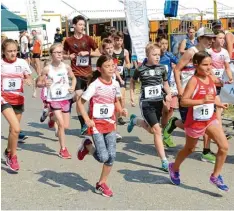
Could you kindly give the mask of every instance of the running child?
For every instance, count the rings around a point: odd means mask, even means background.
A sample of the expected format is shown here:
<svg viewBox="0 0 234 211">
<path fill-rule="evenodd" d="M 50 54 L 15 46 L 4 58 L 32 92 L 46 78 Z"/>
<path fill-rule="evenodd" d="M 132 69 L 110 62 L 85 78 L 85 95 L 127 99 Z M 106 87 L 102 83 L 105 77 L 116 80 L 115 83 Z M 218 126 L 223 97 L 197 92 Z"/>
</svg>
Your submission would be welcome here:
<svg viewBox="0 0 234 211">
<path fill-rule="evenodd" d="M 184 125 L 186 136 L 186 143 L 184 147 L 178 154 L 176 158 L 174 163 L 169 163 L 169 172 L 170 178 L 172 183 L 176 185 L 180 185 L 180 173 L 179 175 L 180 166 L 185 159 L 194 151 L 199 137 L 203 136 L 206 134 L 217 143 L 218 149 L 216 157 L 216 161 L 213 172 L 210 177 L 210 183 L 216 186 L 220 190 L 224 191 L 228 191 L 230 189 L 225 185 L 220 173 L 226 159 L 228 148 L 228 142 L 226 137 L 215 114 L 214 109 L 215 103 L 217 107 L 223 108 L 227 108 L 227 105 L 219 103 L 216 97 L 216 89 L 215 84 L 210 74 L 211 72 L 211 63 L 212 61 L 210 55 L 206 52 L 199 52 L 194 55 L 193 59 L 193 63 L 196 69 L 195 75 L 190 79 L 184 91 L 181 101 L 181 105 L 188 108 L 188 112 L 186 120 Z"/>
<path fill-rule="evenodd" d="M 6 164 L 10 169 L 14 171 L 18 171 L 20 167 L 18 162 L 16 150 L 17 150 L 18 137 L 20 133 L 20 122 L 22 115 L 24 111 L 24 99 L 23 92 L 24 94 L 23 86 L 25 82 L 28 85 L 32 85 L 31 71 L 27 62 L 23 59 L 17 58 L 17 44 L 14 40 L 10 39 L 3 40 L 2 47 L 1 74 L 1 111 L 3 115 L 9 124 L 9 128 L 8 143 L 6 150 L 4 152 L 4 156 L 6 159 Z"/>
<path fill-rule="evenodd" d="M 135 103 L 134 102 L 134 94 L 135 82 L 139 77 L 141 84 L 140 109 L 143 119 L 140 118 L 133 114 L 130 117 L 130 122 L 127 128 L 129 133 L 133 130 L 134 126 L 142 127 L 154 136 L 154 141 L 155 147 L 158 153 L 162 163 L 162 168 L 164 171 L 168 171 L 168 162 L 165 154 L 164 147 L 162 140 L 162 136 L 160 124 L 160 119 L 162 116 L 163 108 L 166 103 L 170 103 L 171 99 L 171 95 L 170 88 L 168 82 L 167 70 L 165 66 L 159 64 L 160 60 L 161 50 L 159 46 L 151 43 L 146 46 L 146 53 L 147 59 L 146 63 L 143 63 L 139 68 L 135 70 L 134 74 L 130 81 L 130 92 L 131 102 Z"/>
<path fill-rule="evenodd" d="M 60 149 L 59 156 L 64 159 L 70 159 L 71 157 L 65 145 L 65 129 L 69 128 L 70 112 L 70 100 L 73 96 L 75 88 L 76 83 L 76 79 L 70 67 L 62 62 L 63 58 L 63 46 L 59 43 L 51 45 L 50 50 L 51 58 L 52 60 L 50 65 L 46 66 L 43 70 L 41 75 L 38 80 L 38 84 L 45 84 L 47 88 L 47 100 L 50 104 L 50 108 L 53 113 L 56 122 L 58 126 L 58 130 L 57 134 L 59 141 L 60 145 Z M 69 76 L 72 81 L 71 87 L 69 84 Z"/>
<path fill-rule="evenodd" d="M 80 148 L 79 148 L 77 156 L 79 160 L 83 160 L 87 154 L 92 154 L 95 159 L 103 164 L 102 172 L 99 180 L 96 184 L 95 192 L 101 194 L 106 197 L 114 196 L 112 190 L 108 187 L 106 183 L 116 156 L 116 140 L 115 111 L 119 112 L 121 115 L 126 116 L 127 114 L 126 109 L 122 109 L 122 108 L 118 99 L 121 95 L 120 94 L 120 88 L 118 82 L 112 79 L 114 73 L 113 62 L 112 57 L 105 55 L 101 55 L 97 62 L 97 68 L 98 70 L 93 73 L 92 83 L 88 87 L 78 102 L 79 109 L 88 127 L 88 131 L 92 136 L 95 147 L 94 148 L 90 139 L 84 139 L 84 140 Z M 86 101 L 89 101 L 89 116 L 85 109 L 84 105 Z"/>
</svg>

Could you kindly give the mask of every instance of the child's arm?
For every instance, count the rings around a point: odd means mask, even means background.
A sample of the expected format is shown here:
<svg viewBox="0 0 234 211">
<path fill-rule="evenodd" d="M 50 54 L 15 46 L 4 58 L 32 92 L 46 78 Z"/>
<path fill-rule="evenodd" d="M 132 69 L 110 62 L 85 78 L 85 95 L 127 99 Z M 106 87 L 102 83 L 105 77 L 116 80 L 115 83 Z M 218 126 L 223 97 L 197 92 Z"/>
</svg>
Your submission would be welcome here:
<svg viewBox="0 0 234 211">
<path fill-rule="evenodd" d="M 121 104 L 118 98 L 116 98 L 115 107 L 116 111 L 119 113 L 120 113 L 121 116 L 125 116 L 126 118 L 127 114 L 127 109 L 126 108 L 122 108 Z"/>
<path fill-rule="evenodd" d="M 76 86 L 77 80 L 76 82 L 76 78 L 73 72 L 72 71 L 71 67 L 67 65 L 66 66 L 68 71 L 68 75 L 72 80 L 72 84 L 70 88 L 69 87 L 69 92 L 72 93 L 74 92 Z"/>
<path fill-rule="evenodd" d="M 118 70 L 116 68 L 115 75 L 116 73 L 116 78 L 119 80 L 122 85 L 124 85 L 125 82 L 123 81 Z"/>
<path fill-rule="evenodd" d="M 125 66 L 129 69 L 130 69 L 131 65 L 129 57 L 129 53 L 128 50 L 124 49 L 125 62 Z"/>
<path fill-rule="evenodd" d="M 48 85 L 50 86 L 52 82 L 51 80 L 48 80 L 49 84 L 48 82 L 47 84 L 46 77 L 49 71 L 49 67 L 47 65 L 42 71 L 40 77 L 39 75 L 36 81 L 36 86 L 40 88 L 42 88 Z"/>
<path fill-rule="evenodd" d="M 135 93 L 134 94 L 135 90 L 135 81 L 132 77 L 130 80 L 130 94 L 131 106 L 134 107 L 135 107 L 134 97 Z"/>
<path fill-rule="evenodd" d="M 229 84 L 233 83 L 232 70 L 231 72 L 230 64 L 227 62 L 225 62 L 225 70 L 229 79 L 228 83 L 231 83 Z"/>
</svg>

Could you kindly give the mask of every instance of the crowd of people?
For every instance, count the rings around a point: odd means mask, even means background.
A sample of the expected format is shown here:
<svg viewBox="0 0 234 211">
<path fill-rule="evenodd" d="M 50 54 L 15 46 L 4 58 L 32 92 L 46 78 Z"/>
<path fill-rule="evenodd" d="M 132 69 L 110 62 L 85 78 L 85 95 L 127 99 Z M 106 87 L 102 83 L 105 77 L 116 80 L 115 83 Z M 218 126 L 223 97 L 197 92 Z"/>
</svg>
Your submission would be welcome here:
<svg viewBox="0 0 234 211">
<path fill-rule="evenodd" d="M 77 153 L 78 160 L 83 160 L 85 156 L 90 155 L 103 164 L 101 175 L 94 190 L 107 198 L 114 195 L 106 183 L 116 157 L 116 139 L 121 139 L 121 134 L 117 134 L 117 125 L 127 124 L 124 120 L 129 114 L 126 108 L 126 98 L 127 74 L 133 63 L 129 50 L 125 49 L 123 44 L 128 31 L 124 33 L 115 30 L 102 36 L 102 43 L 99 48 L 91 37 L 83 33 L 86 25 L 85 18 L 79 15 L 73 18 L 74 35 L 66 39 L 62 45 L 59 39 L 59 28 L 55 43 L 50 47 L 50 59 L 41 67 L 40 57 L 42 44 L 36 35 L 36 31 L 32 31 L 33 37 L 32 47 L 25 32 L 21 32 L 20 44 L 21 58 L 17 58 L 18 45 L 13 39 L 5 39 L 2 43 L 1 78 L 1 112 L 9 124 L 8 144 L 4 152 L 7 166 L 14 171 L 18 171 L 20 167 L 17 158 L 17 145 L 20 135 L 20 122 L 24 109 L 24 83 L 32 87 L 33 81 L 31 75 L 29 49 L 32 48 L 32 59 L 38 76 L 35 81 L 35 86 L 41 89 L 41 97 L 44 107 L 39 121 L 43 122 L 48 118 L 48 127 L 53 128 L 58 139 L 60 147 L 58 154 L 62 159 L 71 159 L 72 156 L 66 146 L 66 130 L 69 126 L 70 116 L 72 105 L 76 104 L 76 111 L 81 127 L 81 135 L 85 135 Z M 233 83 L 233 77 L 229 65 L 232 52 L 230 45 L 232 37 L 214 24 L 213 31 L 203 27 L 198 30 L 196 38 L 194 29 L 188 29 L 188 38 L 181 43 L 180 47 L 181 59 L 168 52 L 168 38 L 162 35 L 157 39 L 157 43 L 150 43 L 145 47 L 146 59 L 141 63 L 135 61 L 135 71 L 130 80 L 130 94 L 131 106 L 135 107 L 135 83 L 140 81 L 141 86 L 140 91 L 139 105 L 141 117 L 131 113 L 127 129 L 130 134 L 135 127 L 141 127 L 153 136 L 155 148 L 161 161 L 162 170 L 168 172 L 171 182 L 176 185 L 180 185 L 180 177 L 179 170 L 182 163 L 195 149 L 199 137 L 203 137 L 204 147 L 201 157 L 203 161 L 214 163 L 214 169 L 210 177 L 210 182 L 220 190 L 227 192 L 229 189 L 220 174 L 226 158 L 228 149 L 228 135 L 223 131 L 221 113 L 229 106 L 221 101 L 219 95 L 224 83 Z M 172 148 L 176 146 L 172 138 L 172 133 L 177 127 L 185 131 L 185 145 L 178 153 L 174 162 L 168 163 L 165 147 Z M 218 148 L 217 153 L 213 153 L 210 149 L 211 139 L 215 142 Z M 95 70 L 92 70 L 91 57 L 98 57 Z M 179 109 L 181 120 L 173 116 L 175 109 Z M 225 71 L 228 77 L 228 81 L 224 82 L 222 77 Z M 70 65 L 66 64 L 63 60 L 70 60 Z M 88 110 L 84 107 L 85 103 L 88 103 Z"/>
</svg>

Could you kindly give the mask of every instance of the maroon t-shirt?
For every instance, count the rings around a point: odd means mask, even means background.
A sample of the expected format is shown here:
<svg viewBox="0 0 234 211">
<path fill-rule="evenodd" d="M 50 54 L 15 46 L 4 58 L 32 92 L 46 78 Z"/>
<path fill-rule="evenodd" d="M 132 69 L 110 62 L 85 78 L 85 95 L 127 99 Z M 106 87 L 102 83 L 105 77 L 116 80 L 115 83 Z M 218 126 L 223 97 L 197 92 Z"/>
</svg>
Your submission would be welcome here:
<svg viewBox="0 0 234 211">
<path fill-rule="evenodd" d="M 83 37 L 79 39 L 78 39 L 73 36 L 66 39 L 64 43 L 64 50 L 69 53 L 72 54 L 74 53 L 77 54 L 82 51 L 89 51 L 91 54 L 91 50 L 95 51 L 97 49 L 97 45 L 91 37 L 87 35 L 83 35 Z M 91 62 L 91 58 L 89 56 L 89 65 L 87 66 L 78 66 L 76 65 L 77 55 L 71 62 L 71 67 L 73 71 L 75 76 L 80 76 L 87 77 L 92 74 Z"/>
</svg>

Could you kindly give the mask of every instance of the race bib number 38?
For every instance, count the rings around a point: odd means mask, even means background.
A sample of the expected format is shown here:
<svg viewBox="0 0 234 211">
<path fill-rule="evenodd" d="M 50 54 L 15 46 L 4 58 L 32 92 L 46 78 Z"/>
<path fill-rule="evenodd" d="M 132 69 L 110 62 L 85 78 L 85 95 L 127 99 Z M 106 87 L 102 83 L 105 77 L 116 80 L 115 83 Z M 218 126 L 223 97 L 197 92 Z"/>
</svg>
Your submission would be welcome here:
<svg viewBox="0 0 234 211">
<path fill-rule="evenodd" d="M 93 117 L 99 119 L 111 118 L 113 116 L 114 110 L 114 104 L 94 104 L 93 111 Z"/>
<path fill-rule="evenodd" d="M 80 66 L 85 67 L 89 65 L 89 56 L 77 56 L 76 62 L 76 66 Z"/>
<path fill-rule="evenodd" d="M 214 104 L 205 104 L 201 105 L 195 106 L 193 108 L 193 119 L 199 121 L 206 121 L 210 120 L 213 115 L 214 111 Z"/>
<path fill-rule="evenodd" d="M 23 79 L 17 78 L 4 78 L 3 81 L 3 90 L 6 91 L 15 91 L 20 89 L 21 88 L 22 80 Z"/>
<path fill-rule="evenodd" d="M 158 86 L 151 86 L 145 87 L 145 98 L 154 98 L 161 97 L 161 93 L 162 89 L 161 90 L 161 85 L 156 85 Z"/>
</svg>

